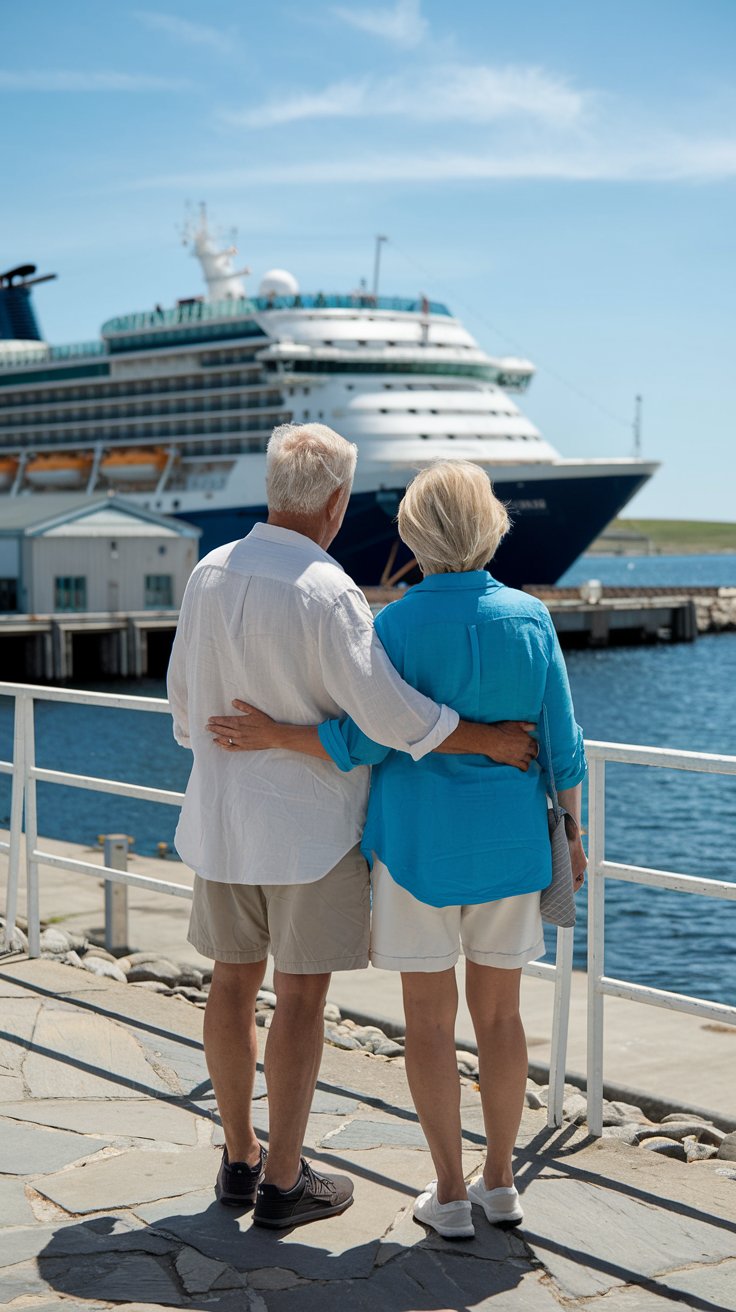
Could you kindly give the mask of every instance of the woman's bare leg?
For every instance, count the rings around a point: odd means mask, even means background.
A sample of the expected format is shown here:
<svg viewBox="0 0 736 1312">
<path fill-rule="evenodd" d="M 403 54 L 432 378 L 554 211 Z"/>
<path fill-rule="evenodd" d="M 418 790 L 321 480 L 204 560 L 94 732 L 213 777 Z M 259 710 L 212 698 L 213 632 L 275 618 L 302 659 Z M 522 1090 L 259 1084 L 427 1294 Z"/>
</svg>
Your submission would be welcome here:
<svg viewBox="0 0 736 1312">
<path fill-rule="evenodd" d="M 512 1156 L 524 1104 L 528 1066 L 526 1039 L 519 1011 L 520 969 L 500 969 L 481 965 L 467 960 L 466 965 L 466 995 L 478 1046 L 480 1088 L 487 1143 L 487 1153 L 483 1176 L 486 1189 L 513 1186 Z"/>
<path fill-rule="evenodd" d="M 462 1162 L 460 1106 L 460 1084 L 456 1058 L 454 1033 L 458 998 L 455 972 L 454 968 L 435 973 L 413 972 L 401 973 L 406 1024 L 406 1069 L 408 1081 L 421 1126 L 428 1143 L 437 1174 L 437 1198 L 440 1204 L 467 1198 Z"/>
</svg>

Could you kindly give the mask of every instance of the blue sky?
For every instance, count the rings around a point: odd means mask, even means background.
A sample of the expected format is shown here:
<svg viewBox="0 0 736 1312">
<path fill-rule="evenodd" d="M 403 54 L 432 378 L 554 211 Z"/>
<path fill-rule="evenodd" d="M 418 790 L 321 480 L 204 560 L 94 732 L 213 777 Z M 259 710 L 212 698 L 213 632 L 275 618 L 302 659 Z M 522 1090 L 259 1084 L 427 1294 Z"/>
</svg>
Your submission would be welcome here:
<svg viewBox="0 0 736 1312">
<path fill-rule="evenodd" d="M 237 228 L 241 258 L 254 269 L 251 287 L 269 266 L 289 267 L 305 289 L 349 290 L 372 271 L 374 233 L 386 233 L 381 289 L 409 295 L 421 290 L 450 304 L 489 351 L 528 355 L 539 369 L 523 407 L 565 456 L 628 455 L 634 395 L 644 396 L 644 452 L 664 465 L 628 513 L 664 517 L 735 519 L 734 344 L 736 189 L 736 0 L 530 0 L 515 6 L 490 0 L 362 0 L 358 3 L 232 0 L 100 4 L 98 0 L 31 0 L 12 6 L 5 0 L 0 65 L 4 198 L 0 258 L 6 266 L 30 260 L 60 276 L 36 292 L 46 336 L 56 342 L 95 337 L 104 319 L 201 291 L 198 269 L 178 240 L 186 203 L 206 200 L 215 224 Z"/>
</svg>

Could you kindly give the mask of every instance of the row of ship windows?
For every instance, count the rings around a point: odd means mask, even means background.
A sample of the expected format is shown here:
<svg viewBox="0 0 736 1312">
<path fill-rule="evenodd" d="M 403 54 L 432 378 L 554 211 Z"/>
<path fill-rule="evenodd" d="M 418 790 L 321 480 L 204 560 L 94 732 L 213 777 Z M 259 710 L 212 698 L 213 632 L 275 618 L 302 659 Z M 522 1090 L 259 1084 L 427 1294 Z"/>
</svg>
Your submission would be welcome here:
<svg viewBox="0 0 736 1312">
<path fill-rule="evenodd" d="M 231 433 L 235 434 L 268 431 L 277 423 L 288 421 L 288 411 L 281 414 L 273 410 L 265 422 L 263 418 L 251 421 L 235 423 L 227 417 L 220 420 L 179 421 L 173 424 L 133 424 L 113 428 L 105 427 L 86 429 L 81 433 L 73 434 L 51 430 L 35 431 L 31 434 L 16 434 L 18 446 L 56 445 L 68 447 L 72 442 L 78 446 L 80 439 L 88 443 L 109 441 L 140 440 L 154 442 L 178 440 L 189 435 Z"/>
<path fill-rule="evenodd" d="M 447 410 L 429 409 L 424 408 L 420 409 L 412 408 L 405 409 L 391 408 L 380 408 L 378 412 L 382 415 L 392 415 L 396 416 L 405 414 L 416 415 L 420 414 L 439 415 L 446 415 L 451 412 Z M 480 409 L 461 412 L 468 415 L 472 414 L 484 417 L 515 417 L 516 412 L 507 410 L 489 410 Z"/>
<path fill-rule="evenodd" d="M 361 360 L 349 361 L 333 361 L 313 359 L 297 359 L 283 362 L 285 367 L 299 373 L 330 373 L 369 374 L 442 375 L 448 379 L 454 376 L 487 379 L 493 382 L 502 380 L 496 366 L 474 361 L 466 363 L 453 360 L 442 362 L 427 362 L 414 359 L 410 363 L 390 360 L 372 361 Z M 514 385 L 518 385 L 518 379 L 513 378 Z"/>
<path fill-rule="evenodd" d="M 281 402 L 280 392 L 254 393 L 220 397 L 214 396 L 176 402 L 159 403 L 154 405 L 144 402 L 133 404 L 86 407 L 82 409 L 74 408 L 63 411 L 30 411 L 22 415 L 0 415 L 0 430 L 49 424 L 67 424 L 71 422 L 92 422 L 102 420 L 124 420 L 139 416 L 145 417 L 178 416 L 184 414 L 196 414 L 268 409 Z"/>
<path fill-rule="evenodd" d="M 253 382 L 253 370 L 247 373 L 242 371 L 229 374 L 209 374 L 204 377 L 196 375 L 177 376 L 170 378 L 133 379 L 119 382 L 37 390 L 30 393 L 26 391 L 2 395 L 3 406 L 20 406 L 76 401 L 95 401 L 108 398 L 125 401 L 132 396 L 154 396 L 185 391 L 198 391 L 206 393 L 217 388 L 248 387 L 254 390 L 258 388 L 258 384 Z M 260 384 L 262 388 L 274 385 L 271 381 Z M 254 365 L 256 372 L 262 372 L 261 365 Z"/>
<path fill-rule="evenodd" d="M 348 347 L 352 348 L 356 347 L 377 349 L 390 348 L 402 348 L 416 345 L 416 339 L 408 338 L 400 341 L 394 340 L 378 340 L 352 339 L 346 338 L 336 341 L 332 339 L 323 339 L 314 343 L 316 346 L 341 348 Z M 431 340 L 432 349 L 477 350 L 475 344 L 460 342 L 442 342 Z"/>
</svg>

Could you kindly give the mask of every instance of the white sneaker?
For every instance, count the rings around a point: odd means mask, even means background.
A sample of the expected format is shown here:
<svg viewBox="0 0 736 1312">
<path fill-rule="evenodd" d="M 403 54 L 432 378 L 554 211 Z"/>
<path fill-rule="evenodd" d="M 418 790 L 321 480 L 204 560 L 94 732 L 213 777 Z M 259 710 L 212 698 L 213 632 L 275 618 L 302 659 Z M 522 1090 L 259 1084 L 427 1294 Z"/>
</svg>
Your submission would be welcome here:
<svg viewBox="0 0 736 1312">
<path fill-rule="evenodd" d="M 434 1229 L 440 1236 L 450 1239 L 474 1238 L 474 1232 L 470 1200 L 459 1200 L 446 1203 L 439 1203 L 436 1196 L 437 1182 L 433 1180 L 418 1197 L 413 1206 L 413 1215 L 416 1220 Z"/>
<path fill-rule="evenodd" d="M 468 1196 L 471 1202 L 481 1207 L 490 1223 L 511 1226 L 519 1225 L 523 1219 L 523 1212 L 516 1187 L 501 1187 L 490 1190 L 486 1188 L 481 1174 L 468 1188 Z"/>
</svg>

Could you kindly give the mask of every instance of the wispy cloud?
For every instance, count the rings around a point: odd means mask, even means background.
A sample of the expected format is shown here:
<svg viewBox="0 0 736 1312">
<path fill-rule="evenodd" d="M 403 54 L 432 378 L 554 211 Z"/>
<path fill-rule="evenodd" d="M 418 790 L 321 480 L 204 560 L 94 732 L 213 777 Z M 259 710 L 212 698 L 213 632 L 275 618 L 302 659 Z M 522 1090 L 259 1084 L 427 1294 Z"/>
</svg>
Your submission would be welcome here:
<svg viewBox="0 0 736 1312">
<path fill-rule="evenodd" d="M 332 11 L 340 20 L 360 30 L 385 39 L 399 46 L 410 48 L 419 45 L 429 28 L 421 12 L 420 0 L 397 0 L 392 7 L 355 7 L 335 6 Z"/>
<path fill-rule="evenodd" d="M 39 92 L 116 92 L 176 91 L 191 87 L 190 80 L 106 71 L 37 70 L 17 71 L 0 70 L 0 91 Z"/>
<path fill-rule="evenodd" d="M 176 40 L 192 46 L 208 48 L 218 54 L 229 56 L 233 54 L 235 43 L 234 33 L 188 20 L 178 16 L 156 11 L 137 10 L 134 16 L 149 29 L 161 31 Z"/>
<path fill-rule="evenodd" d="M 586 95 L 572 88 L 563 80 L 535 67 L 500 67 L 455 63 L 434 66 L 397 77 L 366 77 L 359 80 L 335 82 L 320 90 L 272 98 L 258 106 L 238 112 L 224 111 L 219 117 L 236 126 L 263 127 L 316 118 L 343 118 L 393 116 L 420 122 L 462 121 L 479 124 L 510 116 L 529 116 L 555 124 L 568 125 L 579 118 L 586 102 Z"/>
<path fill-rule="evenodd" d="M 658 136 L 628 144 L 596 145 L 554 150 L 472 153 L 407 153 L 360 155 L 339 159 L 313 159 L 292 163 L 164 175 L 138 180 L 123 186 L 123 190 L 234 190 L 262 185 L 314 186 L 395 183 L 407 185 L 425 183 L 542 180 L 644 183 L 690 182 L 695 183 L 719 181 L 736 177 L 736 138 L 711 138 Z"/>
</svg>

